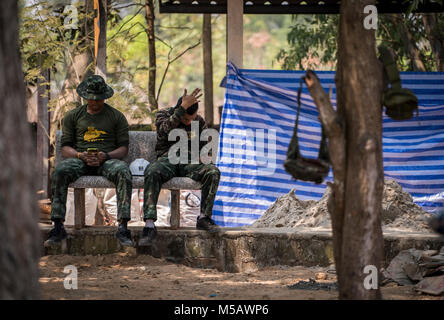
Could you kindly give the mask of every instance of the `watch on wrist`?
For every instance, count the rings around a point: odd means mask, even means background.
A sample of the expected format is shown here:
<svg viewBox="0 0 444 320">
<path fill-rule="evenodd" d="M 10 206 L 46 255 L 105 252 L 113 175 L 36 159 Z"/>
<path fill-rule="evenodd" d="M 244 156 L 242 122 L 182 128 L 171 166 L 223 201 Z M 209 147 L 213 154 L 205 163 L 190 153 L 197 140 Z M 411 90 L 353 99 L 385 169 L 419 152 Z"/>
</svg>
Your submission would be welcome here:
<svg viewBox="0 0 444 320">
<path fill-rule="evenodd" d="M 106 160 L 110 160 L 111 158 L 109 154 L 110 153 L 105 153 L 106 157 Z"/>
</svg>

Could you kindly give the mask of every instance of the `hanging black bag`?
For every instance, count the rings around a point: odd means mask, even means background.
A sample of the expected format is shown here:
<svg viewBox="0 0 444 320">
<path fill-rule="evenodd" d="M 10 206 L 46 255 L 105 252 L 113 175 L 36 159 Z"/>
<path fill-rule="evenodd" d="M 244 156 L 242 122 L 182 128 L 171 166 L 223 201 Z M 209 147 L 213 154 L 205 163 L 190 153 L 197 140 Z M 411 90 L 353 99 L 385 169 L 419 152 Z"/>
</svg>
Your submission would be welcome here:
<svg viewBox="0 0 444 320">
<path fill-rule="evenodd" d="M 303 158 L 300 153 L 297 133 L 298 129 L 298 123 L 301 105 L 300 99 L 304 78 L 301 77 L 297 100 L 298 106 L 296 119 L 295 123 L 294 132 L 287 151 L 287 158 L 283 165 L 285 169 L 294 179 L 314 182 L 318 184 L 321 183 L 328 174 L 329 170 L 329 159 L 326 135 L 322 126 L 322 135 L 319 152 L 318 159 Z"/>
</svg>

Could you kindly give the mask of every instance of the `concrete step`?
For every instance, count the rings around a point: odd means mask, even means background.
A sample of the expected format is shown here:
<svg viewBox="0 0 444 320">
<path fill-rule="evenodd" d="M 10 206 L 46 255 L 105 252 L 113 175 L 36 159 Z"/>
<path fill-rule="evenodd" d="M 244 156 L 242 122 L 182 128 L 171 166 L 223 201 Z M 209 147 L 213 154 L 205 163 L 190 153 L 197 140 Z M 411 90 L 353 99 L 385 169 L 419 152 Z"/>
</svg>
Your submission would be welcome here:
<svg viewBox="0 0 444 320">
<path fill-rule="evenodd" d="M 125 251 L 131 251 L 135 254 L 148 254 L 158 258 L 164 258 L 170 261 L 194 267 L 207 268 L 215 268 L 221 271 L 230 272 L 238 272 L 253 271 L 266 266 L 280 265 L 295 266 L 328 266 L 333 264 L 333 251 L 331 230 L 323 230 L 275 228 L 222 228 L 220 233 L 212 234 L 192 228 L 182 228 L 175 230 L 167 228 L 158 228 L 158 236 L 151 247 L 123 248 L 115 237 L 116 227 L 86 227 L 80 230 L 67 227 L 68 238 L 59 245 L 51 248 L 44 248 L 42 240 L 42 251 L 44 255 L 56 254 L 89 255 L 107 254 Z M 391 232 L 384 232 L 384 267 L 401 251 L 412 248 L 424 250 L 429 249 L 439 250 L 444 244 L 444 238 L 431 233 Z M 137 242 L 141 235 L 143 227 L 129 227 L 132 233 L 133 240 Z M 46 239 L 51 226 L 41 225 L 42 239 Z"/>
</svg>

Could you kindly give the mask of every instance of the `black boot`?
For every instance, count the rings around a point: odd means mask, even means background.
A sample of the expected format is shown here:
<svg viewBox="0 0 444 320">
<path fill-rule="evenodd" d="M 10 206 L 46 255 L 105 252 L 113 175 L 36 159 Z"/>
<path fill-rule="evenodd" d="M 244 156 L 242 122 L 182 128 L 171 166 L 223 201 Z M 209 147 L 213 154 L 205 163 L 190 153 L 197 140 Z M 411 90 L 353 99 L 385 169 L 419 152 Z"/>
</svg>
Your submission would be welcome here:
<svg viewBox="0 0 444 320">
<path fill-rule="evenodd" d="M 54 245 L 59 244 L 62 240 L 67 238 L 67 234 L 62 223 L 60 222 L 55 222 L 54 228 L 50 231 L 48 238 L 45 242 L 44 244 L 46 247 Z"/>
<path fill-rule="evenodd" d="M 204 230 L 209 232 L 212 233 L 218 232 L 220 230 L 219 228 L 213 220 L 209 217 L 201 217 L 203 218 L 198 217 L 197 219 L 196 228 L 199 230 Z"/>
<path fill-rule="evenodd" d="M 131 238 L 131 234 L 130 230 L 127 229 L 126 224 L 119 224 L 116 234 L 116 237 L 120 242 L 122 246 L 134 246 L 134 244 Z"/>
<path fill-rule="evenodd" d="M 155 228 L 144 227 L 143 231 L 142 236 L 138 243 L 139 246 L 150 246 L 155 238 L 157 237 L 157 230 L 155 226 L 153 227 Z"/>
</svg>

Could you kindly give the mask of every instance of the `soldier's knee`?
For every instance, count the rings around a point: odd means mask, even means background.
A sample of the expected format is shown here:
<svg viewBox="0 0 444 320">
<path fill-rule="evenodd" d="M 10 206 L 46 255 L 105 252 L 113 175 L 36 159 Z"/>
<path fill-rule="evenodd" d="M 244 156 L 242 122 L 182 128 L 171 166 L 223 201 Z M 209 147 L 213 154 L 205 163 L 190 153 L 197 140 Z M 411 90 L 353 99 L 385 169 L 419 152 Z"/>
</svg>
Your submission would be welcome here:
<svg viewBox="0 0 444 320">
<path fill-rule="evenodd" d="M 159 166 L 153 165 L 151 165 L 147 167 L 144 172 L 144 176 L 147 178 L 156 178 L 161 176 L 161 169 Z"/>
<path fill-rule="evenodd" d="M 71 158 L 73 159 L 66 159 L 60 162 L 55 168 L 52 174 L 52 178 L 62 177 L 71 172 L 76 170 L 76 168 L 81 166 L 82 165 L 82 161 L 83 160 Z"/>
<path fill-rule="evenodd" d="M 210 166 L 206 174 L 214 180 L 219 180 L 220 178 L 220 170 L 214 165 L 210 165 Z"/>
<path fill-rule="evenodd" d="M 116 163 L 114 169 L 119 177 L 123 178 L 127 180 L 132 180 L 132 177 L 131 172 L 128 165 L 125 162 L 121 161 L 118 163 Z"/>
<path fill-rule="evenodd" d="M 53 179 L 61 175 L 63 171 L 63 169 L 60 165 L 60 164 L 56 166 L 52 173 L 52 179 Z"/>
<path fill-rule="evenodd" d="M 122 162 L 117 164 L 116 166 L 116 170 L 120 172 L 130 173 L 131 172 L 129 167 L 126 163 L 122 161 Z"/>
<path fill-rule="evenodd" d="M 220 177 L 220 171 L 215 165 L 211 165 L 210 170 L 211 175 L 217 176 Z"/>
</svg>

